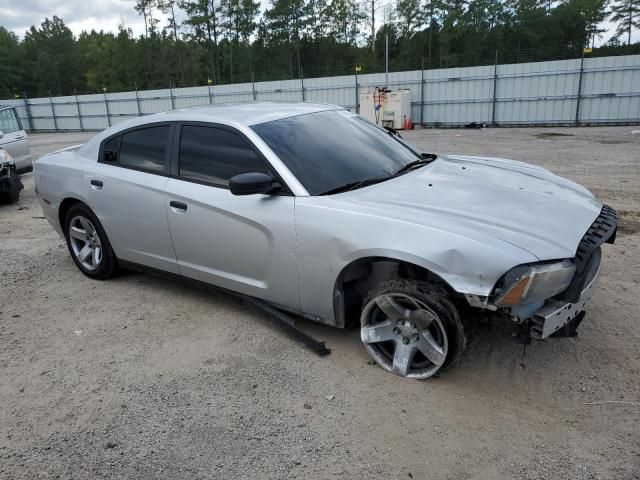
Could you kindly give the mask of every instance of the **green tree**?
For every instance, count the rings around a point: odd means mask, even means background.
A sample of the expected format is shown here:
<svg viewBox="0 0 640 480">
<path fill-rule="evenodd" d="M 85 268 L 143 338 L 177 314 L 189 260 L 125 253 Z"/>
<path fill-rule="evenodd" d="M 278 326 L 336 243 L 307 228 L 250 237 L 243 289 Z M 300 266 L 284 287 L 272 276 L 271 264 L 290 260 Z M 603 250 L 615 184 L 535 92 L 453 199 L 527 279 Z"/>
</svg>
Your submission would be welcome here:
<svg viewBox="0 0 640 480">
<path fill-rule="evenodd" d="M 628 45 L 631 45 L 631 36 L 633 28 L 640 29 L 640 0 L 616 0 L 613 4 L 611 8 L 612 15 L 610 20 L 617 24 L 617 28 L 613 38 L 617 39 L 626 36 Z"/>
<path fill-rule="evenodd" d="M 271 0 L 271 7 L 265 11 L 266 28 L 271 32 L 270 36 L 275 42 L 284 43 L 288 46 L 291 55 L 290 67 L 292 77 L 295 70 L 299 76 L 301 67 L 300 48 L 300 44 L 301 38 L 308 25 L 309 8 L 305 0 Z M 295 53 L 295 69 L 294 70 L 293 56 Z"/>
<path fill-rule="evenodd" d="M 21 94 L 24 87 L 24 60 L 20 43 L 17 36 L 0 25 L 0 57 L 2 60 L 0 63 L 0 98 L 11 97 L 17 94 Z"/>
<path fill-rule="evenodd" d="M 190 38 L 199 43 L 206 45 L 209 55 L 211 67 L 210 72 L 214 82 L 221 83 L 219 57 L 218 47 L 221 32 L 222 14 L 222 8 L 219 0 L 186 0 L 181 3 L 181 7 L 185 10 L 188 16 L 184 24 L 192 29 Z"/>
<path fill-rule="evenodd" d="M 37 29 L 34 25 L 26 32 L 23 44 L 25 58 L 29 75 L 25 82 L 30 92 L 36 92 L 40 95 L 45 95 L 50 91 L 54 94 L 64 94 L 73 92 L 76 88 L 82 86 L 83 80 L 80 71 L 75 39 L 71 31 L 58 16 L 53 16 L 52 20 L 47 17 Z"/>
<path fill-rule="evenodd" d="M 401 35 L 405 37 L 411 36 L 417 29 L 423 25 L 426 20 L 427 12 L 423 7 L 421 0 L 398 0 L 396 5 L 400 28 Z"/>
</svg>

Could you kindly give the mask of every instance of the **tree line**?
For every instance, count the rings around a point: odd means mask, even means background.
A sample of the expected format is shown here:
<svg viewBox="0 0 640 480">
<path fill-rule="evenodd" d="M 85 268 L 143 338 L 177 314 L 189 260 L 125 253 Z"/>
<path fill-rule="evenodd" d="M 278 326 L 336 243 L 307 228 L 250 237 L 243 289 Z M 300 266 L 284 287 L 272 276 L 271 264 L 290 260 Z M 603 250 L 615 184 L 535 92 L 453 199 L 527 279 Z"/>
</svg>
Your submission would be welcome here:
<svg viewBox="0 0 640 480">
<path fill-rule="evenodd" d="M 123 24 L 117 32 L 85 31 L 76 37 L 57 15 L 30 28 L 22 38 L 0 26 L 0 97 L 60 95 L 78 93 L 160 88 L 346 74 L 353 74 L 356 66 L 363 73 L 384 71 L 385 44 L 388 40 L 390 70 L 459 66 L 569 58 L 573 58 L 605 33 L 601 26 L 605 19 L 613 22 L 616 29 L 608 43 L 594 54 L 640 53 L 640 43 L 631 44 L 632 31 L 640 28 L 640 0 L 386 0 L 282 0 L 273 0 L 263 13 L 256 0 L 137 0 L 135 8 L 144 21 L 146 31 L 137 37 Z M 159 18 L 169 18 L 163 26 Z"/>
</svg>

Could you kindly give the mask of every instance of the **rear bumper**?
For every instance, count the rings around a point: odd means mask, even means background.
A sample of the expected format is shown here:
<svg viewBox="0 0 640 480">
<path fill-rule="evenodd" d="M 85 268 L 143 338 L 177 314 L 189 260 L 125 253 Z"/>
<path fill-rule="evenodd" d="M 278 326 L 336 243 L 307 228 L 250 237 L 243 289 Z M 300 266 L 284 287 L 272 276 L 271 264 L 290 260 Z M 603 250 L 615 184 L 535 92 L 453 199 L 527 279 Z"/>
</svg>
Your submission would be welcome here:
<svg viewBox="0 0 640 480">
<path fill-rule="evenodd" d="M 595 274 L 583 289 L 577 302 L 573 303 L 568 303 L 561 300 L 553 299 L 549 301 L 535 313 L 531 320 L 530 335 L 534 338 L 541 340 L 550 336 L 572 320 L 582 312 L 592 296 L 599 278 L 600 270 L 599 265 Z"/>
</svg>

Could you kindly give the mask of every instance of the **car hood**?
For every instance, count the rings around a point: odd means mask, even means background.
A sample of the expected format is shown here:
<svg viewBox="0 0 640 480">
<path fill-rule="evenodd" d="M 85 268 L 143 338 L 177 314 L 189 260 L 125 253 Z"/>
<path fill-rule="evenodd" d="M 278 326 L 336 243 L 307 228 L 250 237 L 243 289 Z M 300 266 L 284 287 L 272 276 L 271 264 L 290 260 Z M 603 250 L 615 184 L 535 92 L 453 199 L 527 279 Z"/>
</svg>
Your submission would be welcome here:
<svg viewBox="0 0 640 480">
<path fill-rule="evenodd" d="M 439 158 L 428 165 L 391 180 L 342 194 L 342 200 L 396 220 L 422 224 L 464 235 L 489 235 L 522 248 L 541 260 L 574 257 L 579 241 L 601 211 L 602 205 L 587 189 L 573 182 L 555 175 L 543 168 L 516 161 L 496 158 L 450 155 Z"/>
</svg>

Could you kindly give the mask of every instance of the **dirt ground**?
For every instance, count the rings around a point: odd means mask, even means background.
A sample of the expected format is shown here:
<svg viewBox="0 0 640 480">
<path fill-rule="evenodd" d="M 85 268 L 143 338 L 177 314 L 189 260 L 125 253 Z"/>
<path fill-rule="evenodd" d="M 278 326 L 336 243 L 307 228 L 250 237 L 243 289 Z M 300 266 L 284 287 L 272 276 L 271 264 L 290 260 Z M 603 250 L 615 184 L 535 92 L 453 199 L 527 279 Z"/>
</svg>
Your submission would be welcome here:
<svg viewBox="0 0 640 480">
<path fill-rule="evenodd" d="M 583 184 L 623 215 L 616 244 L 604 246 L 603 275 L 578 338 L 535 342 L 526 348 L 515 343 L 502 325 L 476 327 L 462 363 L 439 378 L 421 382 L 399 378 L 370 363 L 357 333 L 306 323 L 303 327 L 326 341 L 334 352 L 321 359 L 285 335 L 263 314 L 226 295 L 193 289 L 171 281 L 130 273 L 107 282 L 88 281 L 74 266 L 62 241 L 43 218 L 34 196 L 33 176 L 27 174 L 20 205 L 0 206 L 0 478 L 189 478 L 271 478 L 594 479 L 640 479 L 640 275 L 640 135 L 630 133 L 636 128 L 433 130 L 408 132 L 405 137 L 429 151 L 500 156 L 536 163 Z M 43 134 L 30 136 L 35 156 L 86 140 L 91 134 Z"/>
</svg>

